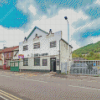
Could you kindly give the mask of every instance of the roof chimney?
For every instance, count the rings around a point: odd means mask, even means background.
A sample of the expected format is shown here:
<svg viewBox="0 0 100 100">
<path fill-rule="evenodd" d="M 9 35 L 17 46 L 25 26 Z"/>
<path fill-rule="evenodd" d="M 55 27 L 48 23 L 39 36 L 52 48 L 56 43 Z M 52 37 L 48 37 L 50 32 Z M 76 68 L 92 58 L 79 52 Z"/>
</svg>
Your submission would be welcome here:
<svg viewBox="0 0 100 100">
<path fill-rule="evenodd" d="M 50 35 L 52 33 L 52 29 L 50 29 L 49 32 Z"/>
<path fill-rule="evenodd" d="M 28 39 L 25 37 L 24 40 L 25 41 Z"/>
</svg>

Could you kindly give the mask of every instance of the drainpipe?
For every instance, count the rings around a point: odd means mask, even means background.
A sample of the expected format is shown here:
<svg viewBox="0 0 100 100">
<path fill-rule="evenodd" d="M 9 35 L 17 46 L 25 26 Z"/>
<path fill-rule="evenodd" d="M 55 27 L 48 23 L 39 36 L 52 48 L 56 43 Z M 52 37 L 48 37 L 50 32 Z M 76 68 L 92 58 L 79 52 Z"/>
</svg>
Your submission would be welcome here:
<svg viewBox="0 0 100 100">
<path fill-rule="evenodd" d="M 59 72 L 60 70 L 60 39 L 59 41 Z"/>
</svg>

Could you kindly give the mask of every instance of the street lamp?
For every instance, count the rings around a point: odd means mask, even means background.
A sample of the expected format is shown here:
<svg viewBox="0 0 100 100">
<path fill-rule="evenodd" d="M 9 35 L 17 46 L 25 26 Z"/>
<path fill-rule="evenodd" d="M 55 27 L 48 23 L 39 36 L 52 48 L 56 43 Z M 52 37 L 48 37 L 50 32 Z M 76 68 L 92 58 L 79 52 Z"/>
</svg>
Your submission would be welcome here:
<svg viewBox="0 0 100 100">
<path fill-rule="evenodd" d="M 67 16 L 63 17 L 65 18 L 66 21 L 67 19 L 68 29 L 68 72 L 69 70 L 69 62 L 70 56 L 69 43 L 69 26 L 68 17 Z"/>
</svg>

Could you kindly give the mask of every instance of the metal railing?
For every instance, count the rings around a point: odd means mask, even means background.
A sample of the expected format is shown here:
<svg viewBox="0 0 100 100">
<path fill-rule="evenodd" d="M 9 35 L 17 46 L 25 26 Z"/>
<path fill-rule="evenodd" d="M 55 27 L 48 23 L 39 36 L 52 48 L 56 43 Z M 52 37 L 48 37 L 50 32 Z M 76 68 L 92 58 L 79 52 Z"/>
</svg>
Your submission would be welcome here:
<svg viewBox="0 0 100 100">
<path fill-rule="evenodd" d="M 73 62 L 70 68 L 70 74 L 81 75 L 100 75 L 100 60 L 80 60 L 76 61 L 73 61 Z"/>
</svg>

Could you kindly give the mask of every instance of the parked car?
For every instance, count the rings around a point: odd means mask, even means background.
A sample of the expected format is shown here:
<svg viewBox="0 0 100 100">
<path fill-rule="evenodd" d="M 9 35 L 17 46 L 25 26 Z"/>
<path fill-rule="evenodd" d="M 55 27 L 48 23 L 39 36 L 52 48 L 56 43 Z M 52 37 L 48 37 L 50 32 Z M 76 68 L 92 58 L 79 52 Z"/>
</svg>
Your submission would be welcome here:
<svg viewBox="0 0 100 100">
<path fill-rule="evenodd" d="M 92 66 L 92 64 L 82 63 L 76 63 L 72 64 L 72 65 L 70 69 L 70 73 L 73 74 L 97 74 L 97 70 L 98 72 L 97 68 Z"/>
</svg>

